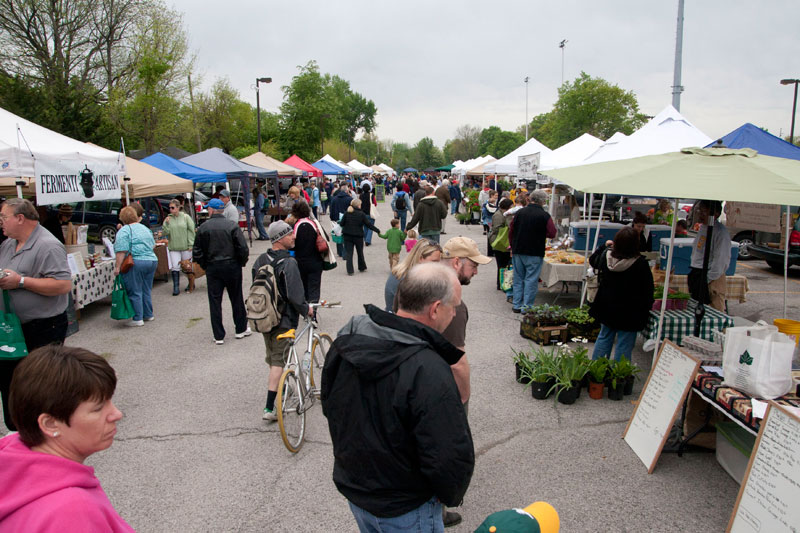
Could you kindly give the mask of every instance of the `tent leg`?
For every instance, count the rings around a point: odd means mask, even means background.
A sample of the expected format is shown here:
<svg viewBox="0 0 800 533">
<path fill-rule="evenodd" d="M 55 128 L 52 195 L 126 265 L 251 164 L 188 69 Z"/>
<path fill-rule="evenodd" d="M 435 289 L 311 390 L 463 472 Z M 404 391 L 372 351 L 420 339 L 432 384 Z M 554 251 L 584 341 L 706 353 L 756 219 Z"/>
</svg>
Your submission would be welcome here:
<svg viewBox="0 0 800 533">
<path fill-rule="evenodd" d="M 589 243 L 591 220 L 591 207 L 593 203 L 593 193 L 590 193 L 589 206 L 590 211 L 588 216 L 586 240 L 584 254 L 584 272 L 583 279 L 580 302 L 580 307 L 582 307 L 585 301 L 587 287 L 586 284 L 586 274 L 588 269 Z M 584 205 L 586 202 L 586 196 L 584 192 Z"/>
<path fill-rule="evenodd" d="M 783 319 L 787 318 L 787 303 L 788 281 L 788 265 L 789 243 L 791 228 L 791 208 L 787 204 L 786 217 L 785 239 L 784 262 L 784 284 L 783 307 Z"/>
<path fill-rule="evenodd" d="M 669 288 L 670 274 L 672 266 L 674 243 L 677 221 L 678 206 L 679 208 L 678 198 L 674 198 L 674 202 L 673 215 L 671 227 L 670 244 L 667 260 L 666 271 L 661 307 L 659 315 L 659 319 L 655 341 L 655 346 L 653 358 L 653 364 L 657 357 L 665 315 L 667 299 Z"/>
</svg>

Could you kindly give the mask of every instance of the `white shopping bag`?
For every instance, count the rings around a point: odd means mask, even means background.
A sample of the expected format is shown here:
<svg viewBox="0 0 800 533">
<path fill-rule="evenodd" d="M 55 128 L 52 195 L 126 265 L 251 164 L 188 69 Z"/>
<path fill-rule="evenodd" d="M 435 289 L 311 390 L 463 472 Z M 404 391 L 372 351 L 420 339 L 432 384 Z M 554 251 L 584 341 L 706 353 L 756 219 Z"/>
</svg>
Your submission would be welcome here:
<svg viewBox="0 0 800 533">
<path fill-rule="evenodd" d="M 724 386 L 728 386 L 755 397 L 765 399 L 773 399 L 788 393 L 792 388 L 791 366 L 795 343 L 786 335 L 777 331 L 775 326 L 759 326 L 755 327 L 730 327 L 726 331 L 723 360 Z"/>
</svg>

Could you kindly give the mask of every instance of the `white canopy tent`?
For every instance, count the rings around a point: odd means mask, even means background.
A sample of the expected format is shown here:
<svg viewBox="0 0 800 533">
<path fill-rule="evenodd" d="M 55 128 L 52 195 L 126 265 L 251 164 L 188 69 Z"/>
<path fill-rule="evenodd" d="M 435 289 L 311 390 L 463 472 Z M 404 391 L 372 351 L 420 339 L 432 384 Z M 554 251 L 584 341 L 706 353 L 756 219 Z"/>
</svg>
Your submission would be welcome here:
<svg viewBox="0 0 800 533">
<path fill-rule="evenodd" d="M 595 157 L 596 155 L 609 149 L 623 140 L 628 136 L 621 132 L 616 132 L 591 154 L 590 154 L 584 159 L 588 159 L 590 157 Z"/>
<path fill-rule="evenodd" d="M 396 175 L 396 171 L 391 167 L 385 164 L 381 163 L 381 164 L 377 165 L 382 168 L 387 173 L 391 175 Z"/>
<path fill-rule="evenodd" d="M 358 170 L 342 162 L 337 160 L 328 154 L 326 154 L 320 159 L 342 169 L 346 172 L 350 174 L 354 174 L 358 175 L 362 173 Z"/>
<path fill-rule="evenodd" d="M 546 170 L 565 167 L 574 165 L 582 161 L 597 151 L 605 142 L 585 132 L 583 135 L 564 145 L 541 157 L 539 171 L 543 172 Z"/>
<path fill-rule="evenodd" d="M 489 164 L 484 167 L 484 171 L 488 174 L 501 174 L 505 175 L 518 173 L 518 157 L 531 154 L 540 153 L 542 161 L 553 151 L 534 138 L 531 138 L 522 145 L 510 153 L 493 163 Z"/>
<path fill-rule="evenodd" d="M 357 160 L 354 159 L 347 163 L 348 166 L 354 169 L 361 174 L 371 174 L 375 171 L 370 167 L 364 165 Z"/>
<path fill-rule="evenodd" d="M 485 171 L 485 167 L 497 161 L 498 160 L 494 157 L 490 155 L 489 156 L 485 156 L 484 161 L 471 169 L 467 170 L 466 174 L 471 176 L 480 175 L 484 175 L 491 174 Z"/>
</svg>

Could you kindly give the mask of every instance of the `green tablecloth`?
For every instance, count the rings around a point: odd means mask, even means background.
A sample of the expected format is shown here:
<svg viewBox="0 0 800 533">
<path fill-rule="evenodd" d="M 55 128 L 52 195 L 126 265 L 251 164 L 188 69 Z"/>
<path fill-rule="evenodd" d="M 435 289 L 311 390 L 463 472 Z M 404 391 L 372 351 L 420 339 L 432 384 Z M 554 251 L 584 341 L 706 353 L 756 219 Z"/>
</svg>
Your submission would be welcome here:
<svg viewBox="0 0 800 533">
<path fill-rule="evenodd" d="M 690 310 L 694 305 L 690 304 L 689 309 L 683 310 L 666 310 L 661 339 L 668 339 L 681 346 L 684 337 L 693 335 L 695 319 L 694 312 Z M 720 331 L 725 328 L 733 326 L 733 318 L 707 305 L 705 309 L 705 315 L 701 323 L 700 337 L 714 342 L 713 331 Z M 647 325 L 642 333 L 646 339 L 654 339 L 656 335 L 660 311 L 650 311 Z"/>
</svg>

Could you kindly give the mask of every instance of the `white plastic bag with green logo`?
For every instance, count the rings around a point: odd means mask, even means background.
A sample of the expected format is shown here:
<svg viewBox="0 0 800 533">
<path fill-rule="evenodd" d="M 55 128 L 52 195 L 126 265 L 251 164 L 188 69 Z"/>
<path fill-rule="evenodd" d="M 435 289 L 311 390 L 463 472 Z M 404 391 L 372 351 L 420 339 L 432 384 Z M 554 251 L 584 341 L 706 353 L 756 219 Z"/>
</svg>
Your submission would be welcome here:
<svg viewBox="0 0 800 533">
<path fill-rule="evenodd" d="M 731 387 L 752 396 L 762 399 L 773 399 L 784 395 L 790 391 L 792 386 L 791 367 L 795 344 L 791 338 L 780 332 L 773 326 L 756 326 L 754 327 L 731 327 L 726 330 L 723 360 L 724 386 Z"/>
</svg>

